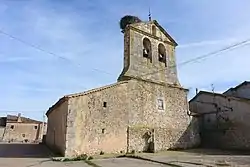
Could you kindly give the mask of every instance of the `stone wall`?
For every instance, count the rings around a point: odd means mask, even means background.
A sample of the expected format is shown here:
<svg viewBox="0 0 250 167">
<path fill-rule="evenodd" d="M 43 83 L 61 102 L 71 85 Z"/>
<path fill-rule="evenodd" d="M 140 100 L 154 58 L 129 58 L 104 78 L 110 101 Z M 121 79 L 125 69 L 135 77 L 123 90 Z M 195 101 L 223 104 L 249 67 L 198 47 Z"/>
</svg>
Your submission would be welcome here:
<svg viewBox="0 0 250 167">
<path fill-rule="evenodd" d="M 179 87 L 173 87 L 166 85 L 161 85 L 143 81 L 135 80 L 131 80 L 129 83 L 129 91 L 130 111 L 129 120 L 130 125 L 141 125 L 149 127 L 169 127 L 174 128 L 178 127 L 184 129 L 189 125 L 190 119 L 187 114 L 188 112 L 188 103 L 186 98 L 187 96 L 187 90 L 183 89 Z M 164 107 L 162 110 L 158 108 L 158 100 L 162 100 Z"/>
<path fill-rule="evenodd" d="M 199 145 L 200 140 L 199 136 L 198 131 L 197 121 L 188 116 L 188 103 L 186 98 L 187 94 L 187 91 L 181 88 L 161 85 L 148 82 L 132 80 L 129 83 L 130 92 L 129 93 L 130 101 L 129 124 L 130 126 L 141 127 L 146 127 L 150 128 L 155 129 L 155 151 L 162 150 L 166 150 L 172 148 L 186 148 L 195 146 Z M 159 110 L 157 102 L 158 99 L 162 99 L 164 106 L 164 110 Z"/>
<path fill-rule="evenodd" d="M 109 86 L 97 89 L 88 93 L 82 95 L 74 96 L 69 99 L 69 111 L 67 127 L 68 127 L 67 136 L 67 144 L 66 156 L 73 156 L 86 153 L 89 154 L 99 154 L 101 151 L 105 153 L 113 153 L 126 152 L 127 148 L 127 135 L 128 117 L 129 107 L 127 93 L 127 82 L 122 82 Z"/>
<path fill-rule="evenodd" d="M 201 127 L 200 131 L 201 131 L 202 142 L 204 147 L 222 148 L 227 149 L 250 149 L 250 135 L 247 131 L 249 130 L 250 126 L 250 121 L 249 123 L 250 115 L 249 111 L 250 107 L 250 101 L 238 98 L 233 97 L 229 97 L 218 94 L 213 95 L 213 94 L 206 93 L 198 96 L 194 101 L 190 102 L 190 111 L 202 114 L 199 118 L 201 121 Z"/>
<path fill-rule="evenodd" d="M 48 125 L 46 137 L 46 144 L 57 153 L 61 153 L 63 155 L 65 154 L 66 138 L 66 128 L 68 109 L 68 102 L 69 101 L 65 100 L 50 112 L 48 114 Z"/>
<path fill-rule="evenodd" d="M 11 123 L 7 123 L 4 132 L 3 137 L 3 141 L 14 142 L 29 142 L 40 141 L 42 140 L 43 130 L 45 127 L 46 129 L 46 125 L 45 124 L 43 128 L 42 126 L 42 122 L 41 124 L 33 123 L 25 123 L 19 122 L 21 123 L 15 122 Z"/>
<path fill-rule="evenodd" d="M 5 130 L 5 127 L 0 127 L 0 141 L 4 140 L 3 139 L 4 134 Z"/>
<path fill-rule="evenodd" d="M 185 149 L 198 147 L 200 144 L 199 127 L 198 129 L 197 121 L 194 117 L 193 119 L 190 123 L 186 128 L 185 130 L 176 128 L 175 129 L 165 128 L 156 128 L 155 131 L 155 151 L 173 150 L 180 149 Z"/>
<path fill-rule="evenodd" d="M 154 147 L 150 148 L 150 144 L 149 140 L 150 136 L 149 137 L 148 132 L 150 132 L 152 136 L 152 143 L 154 143 L 154 129 L 153 129 L 149 127 L 131 126 L 133 127 L 128 127 L 128 148 L 127 152 L 131 153 L 132 152 L 144 152 L 153 151 L 154 153 Z"/>
<path fill-rule="evenodd" d="M 69 98 L 69 111 L 67 123 L 66 148 L 66 156 L 74 156 L 86 153 L 89 154 L 99 154 L 100 152 L 111 153 L 125 152 L 133 150 L 138 151 L 143 151 L 145 148 L 145 141 L 143 138 L 144 133 L 146 133 L 147 129 L 138 129 L 132 127 L 150 127 L 150 129 L 165 128 L 164 135 L 160 129 L 158 135 L 153 139 L 158 141 L 158 150 L 165 150 L 178 144 L 178 148 L 187 148 L 187 142 L 189 146 L 193 146 L 200 140 L 197 140 L 197 136 L 191 135 L 187 135 L 183 136 L 188 129 L 190 129 L 191 118 L 187 115 L 188 109 L 186 94 L 186 90 L 178 87 L 165 86 L 153 83 L 135 80 L 130 80 L 127 82 L 119 82 L 116 84 L 85 93 L 73 96 Z M 158 99 L 163 100 L 164 106 L 163 110 L 158 110 Z M 163 143 L 163 141 L 170 138 L 168 134 L 169 132 L 173 140 Z M 126 132 L 128 127 L 131 127 L 130 132 Z M 106 107 L 103 106 L 105 102 Z"/>
</svg>

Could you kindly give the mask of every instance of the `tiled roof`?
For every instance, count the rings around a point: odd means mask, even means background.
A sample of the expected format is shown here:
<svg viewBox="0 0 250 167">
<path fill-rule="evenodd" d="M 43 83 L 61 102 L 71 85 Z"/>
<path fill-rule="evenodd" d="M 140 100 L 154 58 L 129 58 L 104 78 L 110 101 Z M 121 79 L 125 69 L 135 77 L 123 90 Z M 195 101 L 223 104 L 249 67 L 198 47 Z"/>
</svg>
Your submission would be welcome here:
<svg viewBox="0 0 250 167">
<path fill-rule="evenodd" d="M 40 121 L 34 120 L 29 118 L 23 117 L 21 117 L 21 123 L 43 123 Z M 7 123 L 12 122 L 17 122 L 18 116 L 12 115 L 7 115 Z"/>
</svg>

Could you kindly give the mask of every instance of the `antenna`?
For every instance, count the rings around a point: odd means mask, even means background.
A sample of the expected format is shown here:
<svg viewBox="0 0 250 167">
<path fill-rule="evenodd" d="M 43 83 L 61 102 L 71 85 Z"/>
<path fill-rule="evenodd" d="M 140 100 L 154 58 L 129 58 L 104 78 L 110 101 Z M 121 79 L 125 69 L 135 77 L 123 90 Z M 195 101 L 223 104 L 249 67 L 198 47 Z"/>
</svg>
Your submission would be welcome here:
<svg viewBox="0 0 250 167">
<path fill-rule="evenodd" d="M 151 11 L 149 6 L 149 16 L 148 14 L 149 18 L 149 22 L 150 21 L 152 20 L 151 15 Z"/>
<path fill-rule="evenodd" d="M 215 90 L 214 84 L 211 84 L 212 91 L 214 94 L 214 88 Z"/>
</svg>

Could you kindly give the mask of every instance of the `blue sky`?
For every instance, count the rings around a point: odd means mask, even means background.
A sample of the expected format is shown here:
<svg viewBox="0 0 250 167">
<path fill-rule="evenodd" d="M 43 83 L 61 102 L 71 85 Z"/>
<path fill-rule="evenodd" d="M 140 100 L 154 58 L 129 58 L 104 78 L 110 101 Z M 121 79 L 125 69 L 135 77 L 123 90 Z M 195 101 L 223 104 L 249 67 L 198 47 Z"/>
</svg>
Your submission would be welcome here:
<svg viewBox="0 0 250 167">
<path fill-rule="evenodd" d="M 61 97 L 66 94 L 78 92 L 116 82 L 123 66 L 123 35 L 120 31 L 118 22 L 121 17 L 127 14 L 139 16 L 142 20 L 147 20 L 149 6 L 151 6 L 152 15 L 172 36 L 179 44 L 176 50 L 177 62 L 179 63 L 227 46 L 250 37 L 250 13 L 249 9 L 250 1 L 246 0 L 237 1 L 231 0 L 205 0 L 201 1 L 180 0 L 176 1 L 164 0 L 128 0 L 124 1 L 110 0 L 73 0 L 69 1 L 63 0 L 33 0 L 17 1 L 1 0 L 0 7 L 0 29 L 33 45 L 39 46 L 48 52 L 56 54 L 57 56 L 33 48 L 0 33 L 0 90 L 1 96 L 0 105 L 1 115 L 6 115 L 7 111 L 21 111 L 23 115 L 37 119 L 41 119 L 43 113 Z M 193 96 L 195 89 L 211 90 L 210 84 L 214 84 L 215 90 L 220 92 L 245 80 L 249 80 L 250 44 L 237 49 L 182 66 L 178 67 L 178 73 L 181 84 L 190 90 L 189 97 Z M 17 114 L 16 112 L 8 112 L 10 114 Z"/>
</svg>

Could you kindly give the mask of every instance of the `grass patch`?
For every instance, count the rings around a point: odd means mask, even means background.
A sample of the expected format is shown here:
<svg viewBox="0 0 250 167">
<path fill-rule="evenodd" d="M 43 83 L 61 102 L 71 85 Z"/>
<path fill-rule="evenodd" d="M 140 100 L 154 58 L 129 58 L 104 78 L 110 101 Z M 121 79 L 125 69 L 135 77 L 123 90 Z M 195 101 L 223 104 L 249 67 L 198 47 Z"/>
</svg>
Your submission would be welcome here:
<svg viewBox="0 0 250 167">
<path fill-rule="evenodd" d="M 85 154 L 81 155 L 80 155 L 76 157 L 70 158 L 52 158 L 52 161 L 69 162 L 67 161 L 86 161 L 91 160 L 94 158 L 92 156 L 88 156 Z"/>
<path fill-rule="evenodd" d="M 98 165 L 91 161 L 93 158 L 92 156 L 88 156 L 85 154 L 81 155 L 80 155 L 76 157 L 72 158 L 52 158 L 52 161 L 65 162 L 78 161 L 82 161 L 93 167 L 102 167 Z"/>
<path fill-rule="evenodd" d="M 116 158 L 118 156 L 122 155 L 124 154 L 115 153 L 111 154 L 113 153 L 107 154 L 107 153 L 103 155 L 95 154 L 97 155 L 93 155 L 93 158 L 96 159 L 103 159 Z"/>
</svg>

